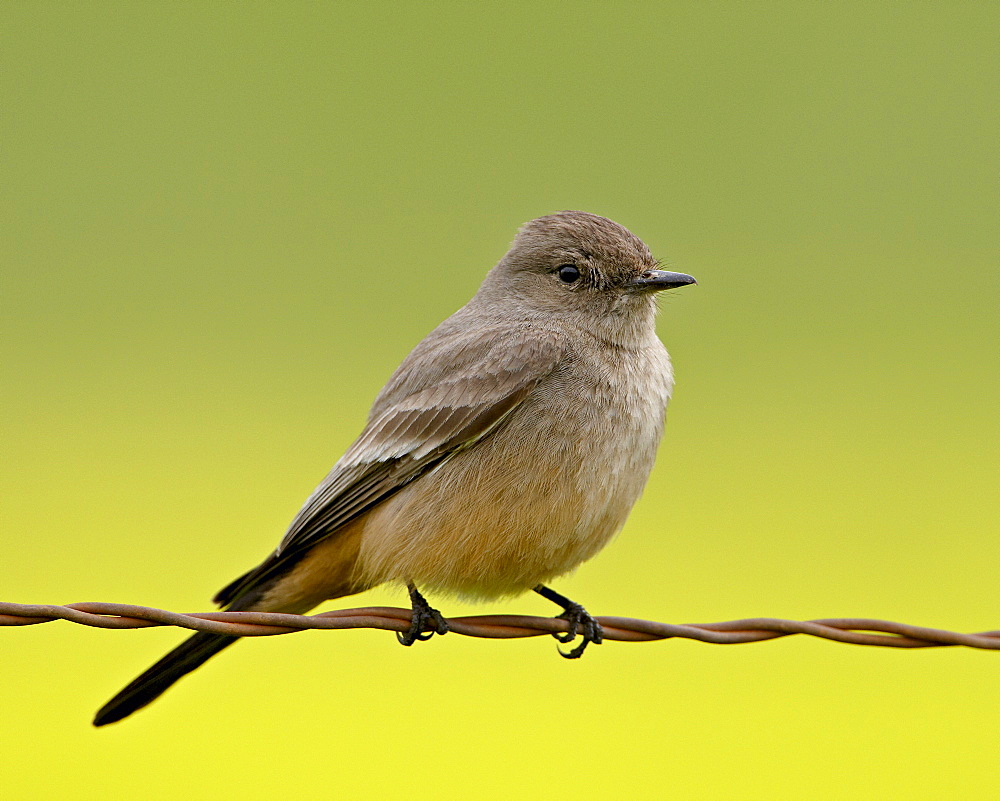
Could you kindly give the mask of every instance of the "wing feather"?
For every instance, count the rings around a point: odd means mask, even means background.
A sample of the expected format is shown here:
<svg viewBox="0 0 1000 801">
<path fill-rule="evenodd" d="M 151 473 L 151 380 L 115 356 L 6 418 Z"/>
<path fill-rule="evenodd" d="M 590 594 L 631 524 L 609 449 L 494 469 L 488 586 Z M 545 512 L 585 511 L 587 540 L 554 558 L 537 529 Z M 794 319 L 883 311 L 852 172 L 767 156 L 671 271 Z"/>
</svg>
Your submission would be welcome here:
<svg viewBox="0 0 1000 801">
<path fill-rule="evenodd" d="M 398 368 L 376 400 L 365 429 L 303 505 L 276 551 L 263 563 L 223 589 L 215 598 L 221 604 L 231 603 L 287 567 L 317 543 L 335 535 L 340 528 L 421 475 L 489 434 L 558 364 L 565 350 L 563 338 L 556 332 L 527 325 L 486 329 L 473 336 L 441 327 L 419 345 Z"/>
</svg>

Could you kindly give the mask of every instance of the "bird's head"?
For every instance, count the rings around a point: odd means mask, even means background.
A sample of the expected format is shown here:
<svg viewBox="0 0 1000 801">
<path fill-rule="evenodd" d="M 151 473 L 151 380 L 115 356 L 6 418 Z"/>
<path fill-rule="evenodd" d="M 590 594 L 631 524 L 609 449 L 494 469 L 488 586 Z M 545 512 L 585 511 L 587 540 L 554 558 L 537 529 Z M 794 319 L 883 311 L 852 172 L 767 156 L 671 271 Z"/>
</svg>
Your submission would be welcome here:
<svg viewBox="0 0 1000 801">
<path fill-rule="evenodd" d="M 696 283 L 690 275 L 661 270 L 645 243 L 624 227 L 606 218 L 581 211 L 563 211 L 532 220 L 522 226 L 509 251 L 489 274 L 480 293 L 484 301 L 523 311 L 526 317 L 557 317 L 571 324 L 616 339 L 653 325 L 656 292 Z"/>
</svg>

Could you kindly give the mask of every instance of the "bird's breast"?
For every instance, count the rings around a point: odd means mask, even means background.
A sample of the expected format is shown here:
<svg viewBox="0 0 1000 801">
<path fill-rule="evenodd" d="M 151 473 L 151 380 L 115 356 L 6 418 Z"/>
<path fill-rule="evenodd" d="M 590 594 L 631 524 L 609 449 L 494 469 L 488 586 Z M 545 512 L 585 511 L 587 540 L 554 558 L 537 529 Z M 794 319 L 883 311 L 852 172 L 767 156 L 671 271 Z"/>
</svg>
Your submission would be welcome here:
<svg viewBox="0 0 1000 801">
<path fill-rule="evenodd" d="M 368 581 L 411 580 L 431 591 L 447 591 L 470 597 L 494 597 L 518 593 L 570 570 L 599 551 L 618 530 L 641 493 L 654 462 L 672 384 L 669 358 L 657 339 L 654 346 L 638 351 L 606 351 L 571 354 L 488 436 L 409 485 L 369 514 L 363 538 L 360 564 Z"/>
</svg>

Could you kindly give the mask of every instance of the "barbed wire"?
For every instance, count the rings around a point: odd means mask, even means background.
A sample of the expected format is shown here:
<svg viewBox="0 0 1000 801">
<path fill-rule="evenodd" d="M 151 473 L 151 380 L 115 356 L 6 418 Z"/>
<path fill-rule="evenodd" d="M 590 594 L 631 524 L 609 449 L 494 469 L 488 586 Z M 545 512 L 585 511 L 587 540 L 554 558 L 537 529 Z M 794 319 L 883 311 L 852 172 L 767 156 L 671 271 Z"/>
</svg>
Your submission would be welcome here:
<svg viewBox="0 0 1000 801">
<path fill-rule="evenodd" d="M 371 607 L 339 610 L 310 615 L 257 612 L 218 612 L 183 614 L 141 606 L 107 603 L 77 603 L 65 605 L 29 605 L 0 602 L 0 626 L 24 626 L 60 620 L 106 629 L 135 629 L 162 625 L 236 636 L 270 636 L 314 629 L 373 629 L 404 632 L 410 627 L 411 610 L 393 607 Z M 799 621 L 770 618 L 756 618 L 704 624 L 674 624 L 605 615 L 597 618 L 603 628 L 603 639 L 632 642 L 682 638 L 717 644 L 736 644 L 758 642 L 798 634 L 851 644 L 901 648 L 961 646 L 1000 651 L 1000 631 L 963 633 L 866 618 L 846 618 Z M 520 638 L 567 632 L 568 622 L 559 618 L 512 615 L 479 615 L 447 619 L 452 633 L 468 636 L 495 639 Z"/>
</svg>

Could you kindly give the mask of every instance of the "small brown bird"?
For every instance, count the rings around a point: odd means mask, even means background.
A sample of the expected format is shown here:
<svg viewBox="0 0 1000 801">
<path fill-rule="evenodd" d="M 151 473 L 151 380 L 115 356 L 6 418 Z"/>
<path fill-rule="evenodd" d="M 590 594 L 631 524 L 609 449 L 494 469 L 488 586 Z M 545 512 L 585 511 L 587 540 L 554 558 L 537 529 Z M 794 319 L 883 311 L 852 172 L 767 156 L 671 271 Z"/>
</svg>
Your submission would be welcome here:
<svg viewBox="0 0 1000 801">
<path fill-rule="evenodd" d="M 590 213 L 568 210 L 525 223 L 509 251 L 488 274 L 476 295 L 414 348 L 376 398 L 364 430 L 305 503 L 276 550 L 259 565 L 221 590 L 214 600 L 226 609 L 304 613 L 323 601 L 357 593 L 389 581 L 407 585 L 413 608 L 411 628 L 399 639 L 405 646 L 449 629 L 417 588 L 475 599 L 501 598 L 532 590 L 562 606 L 570 627 L 562 642 L 581 634 L 581 643 L 564 656 L 579 657 L 589 642 L 601 642 L 601 626 L 583 608 L 544 585 L 596 554 L 623 525 L 652 469 L 673 384 L 670 358 L 655 332 L 655 292 L 695 283 L 692 276 L 660 270 L 645 244 L 621 225 Z M 110 724 L 147 705 L 181 677 L 239 638 L 197 632 L 122 690 L 96 714 L 95 726 Z"/>
</svg>

